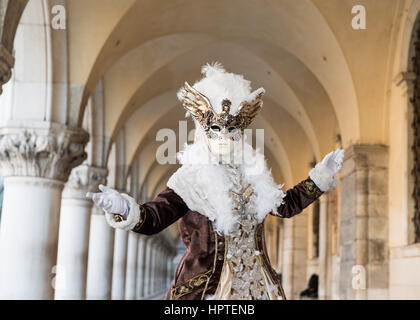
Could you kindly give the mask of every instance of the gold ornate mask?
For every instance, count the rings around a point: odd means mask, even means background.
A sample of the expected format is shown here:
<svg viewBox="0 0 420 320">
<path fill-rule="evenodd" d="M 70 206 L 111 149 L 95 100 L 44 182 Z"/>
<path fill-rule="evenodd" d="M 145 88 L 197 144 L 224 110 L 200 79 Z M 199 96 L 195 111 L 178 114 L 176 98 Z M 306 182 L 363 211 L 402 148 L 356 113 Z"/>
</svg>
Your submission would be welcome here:
<svg viewBox="0 0 420 320">
<path fill-rule="evenodd" d="M 228 98 L 222 101 L 222 111 L 218 114 L 214 111 L 208 98 L 202 94 L 186 82 L 180 91 L 182 103 L 184 107 L 201 126 L 204 130 L 209 138 L 216 139 L 222 134 L 227 135 L 233 140 L 239 140 L 244 129 L 248 127 L 261 109 L 263 104 L 262 97 L 266 91 L 262 88 L 258 89 L 250 95 L 251 99 L 242 102 L 235 114 L 230 114 L 231 102 Z"/>
</svg>

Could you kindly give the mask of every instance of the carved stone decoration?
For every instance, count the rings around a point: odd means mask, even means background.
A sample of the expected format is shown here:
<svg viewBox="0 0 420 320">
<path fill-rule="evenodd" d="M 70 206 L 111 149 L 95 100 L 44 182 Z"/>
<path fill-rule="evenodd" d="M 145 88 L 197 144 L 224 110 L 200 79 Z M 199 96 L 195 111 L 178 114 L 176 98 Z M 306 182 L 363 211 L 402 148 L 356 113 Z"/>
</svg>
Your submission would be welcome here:
<svg viewBox="0 0 420 320">
<path fill-rule="evenodd" d="M 82 129 L 73 129 L 60 125 L 52 125 L 47 127 L 30 129 L 20 128 L 4 128 L 0 129 L 0 174 L 5 177 L 12 176 L 26 176 L 47 178 L 66 182 L 72 169 L 82 163 L 86 158 L 85 146 L 89 137 L 88 133 Z"/>
<path fill-rule="evenodd" d="M 11 69 L 13 68 L 15 59 L 14 58 L 1 43 L 0 46 L 0 95 L 2 92 L 2 85 L 6 83 L 10 80 L 12 74 Z"/>
<path fill-rule="evenodd" d="M 411 148 L 414 156 L 413 167 L 411 173 L 414 179 L 414 185 L 412 194 L 414 201 L 414 214 L 412 220 L 414 227 L 415 238 L 414 240 L 415 244 L 420 242 L 420 28 L 417 32 L 417 39 L 415 43 L 415 54 L 413 58 L 413 69 L 415 76 L 414 83 L 413 96 L 411 100 L 413 107 L 413 121 L 411 125 L 413 130 L 413 144 Z"/>
<path fill-rule="evenodd" d="M 29 0 L 0 0 L 0 95 L 2 92 L 2 85 L 8 82 L 11 77 L 11 71 L 14 65 L 15 60 L 12 53 L 13 51 L 13 44 L 17 28 L 23 12 Z"/>
<path fill-rule="evenodd" d="M 83 164 L 73 169 L 71 173 L 68 181 L 65 186 L 63 194 L 63 198 L 86 198 L 86 192 L 98 192 L 98 186 L 101 184 L 105 184 L 108 172 L 106 168 L 100 168 Z"/>
</svg>

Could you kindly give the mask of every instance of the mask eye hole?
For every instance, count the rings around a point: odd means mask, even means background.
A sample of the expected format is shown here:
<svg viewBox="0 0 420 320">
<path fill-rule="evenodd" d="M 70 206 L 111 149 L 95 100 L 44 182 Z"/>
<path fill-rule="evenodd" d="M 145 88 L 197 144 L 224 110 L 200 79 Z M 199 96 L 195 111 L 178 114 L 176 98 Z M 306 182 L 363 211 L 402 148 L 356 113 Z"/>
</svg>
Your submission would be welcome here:
<svg viewBox="0 0 420 320">
<path fill-rule="evenodd" d="M 212 125 L 214 126 L 211 126 L 211 130 L 215 132 L 220 132 L 220 127 L 216 125 Z"/>
<path fill-rule="evenodd" d="M 236 128 L 234 127 L 229 127 L 228 130 L 230 133 L 236 130 Z"/>
</svg>

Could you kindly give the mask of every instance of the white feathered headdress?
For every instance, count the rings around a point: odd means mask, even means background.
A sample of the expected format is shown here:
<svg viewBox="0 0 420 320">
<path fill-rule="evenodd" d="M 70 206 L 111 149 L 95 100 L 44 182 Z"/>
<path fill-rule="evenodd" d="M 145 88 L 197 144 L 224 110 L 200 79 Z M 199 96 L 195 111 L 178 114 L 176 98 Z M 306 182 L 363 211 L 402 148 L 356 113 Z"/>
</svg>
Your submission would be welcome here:
<svg viewBox="0 0 420 320">
<path fill-rule="evenodd" d="M 241 75 L 227 72 L 220 63 L 216 62 L 212 64 L 207 64 L 203 66 L 201 71 L 204 77 L 192 86 L 186 82 L 183 87 L 179 90 L 177 95 L 187 112 L 193 116 L 194 120 L 207 132 L 212 124 L 216 123 L 222 127 L 234 127 L 242 130 L 249 126 L 255 117 L 261 109 L 263 105 L 262 97 L 266 91 L 261 87 L 251 93 L 251 83 Z"/>
</svg>

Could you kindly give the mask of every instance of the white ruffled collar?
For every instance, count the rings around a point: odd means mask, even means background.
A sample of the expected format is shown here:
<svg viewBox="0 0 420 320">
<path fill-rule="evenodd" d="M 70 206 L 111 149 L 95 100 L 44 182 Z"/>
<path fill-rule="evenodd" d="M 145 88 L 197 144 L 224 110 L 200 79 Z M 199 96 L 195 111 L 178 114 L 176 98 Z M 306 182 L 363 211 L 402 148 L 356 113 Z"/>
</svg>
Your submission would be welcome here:
<svg viewBox="0 0 420 320">
<path fill-rule="evenodd" d="M 230 196 L 230 192 L 233 188 L 233 182 L 229 178 L 228 165 L 219 164 L 217 157 L 211 154 L 206 146 L 201 143 L 195 143 L 187 146 L 178 156 L 182 165 L 169 179 L 167 186 L 176 192 L 184 201 L 190 209 L 203 215 L 215 223 L 216 231 L 220 234 L 228 234 L 232 231 L 237 219 L 233 212 L 234 203 Z M 234 159 L 243 159 L 238 166 L 238 174 L 241 174 L 245 184 L 250 184 L 254 192 L 253 199 L 254 209 L 257 221 L 261 223 L 269 212 L 275 211 L 283 202 L 284 193 L 281 189 L 282 185 L 275 185 L 270 170 L 268 170 L 264 156 L 259 152 L 253 149 L 248 143 L 244 143 L 242 150 L 237 150 Z"/>
</svg>

